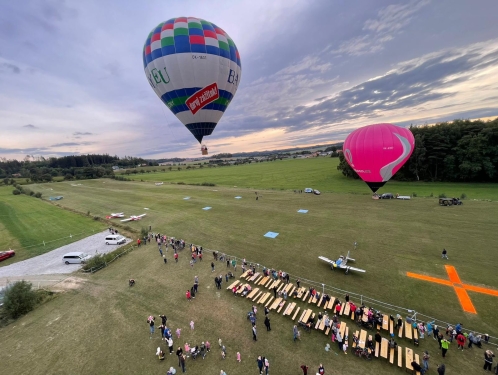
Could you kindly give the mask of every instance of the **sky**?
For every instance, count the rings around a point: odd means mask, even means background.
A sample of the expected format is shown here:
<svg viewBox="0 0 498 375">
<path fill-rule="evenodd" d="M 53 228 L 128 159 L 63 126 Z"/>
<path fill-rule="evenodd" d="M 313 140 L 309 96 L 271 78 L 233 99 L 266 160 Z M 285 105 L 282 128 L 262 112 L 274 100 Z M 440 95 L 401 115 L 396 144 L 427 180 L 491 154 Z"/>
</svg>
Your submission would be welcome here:
<svg viewBox="0 0 498 375">
<path fill-rule="evenodd" d="M 498 116 L 498 2 L 494 0 L 469 1 L 465 0 L 230 0 L 165 0 L 159 1 L 103 0 L 30 0 L 18 1 L 0 0 L 0 158 L 18 159 L 92 153 L 151 158 L 200 157 L 199 143 L 154 93 L 145 76 L 142 59 L 143 45 L 150 31 L 159 23 L 175 17 L 190 16 L 205 19 L 223 28 L 235 42 L 241 57 L 242 73 L 238 90 L 212 135 L 204 139 L 210 153 L 258 151 L 332 143 L 344 140 L 351 131 L 361 126 L 384 122 L 405 126 L 461 119 Z"/>
</svg>

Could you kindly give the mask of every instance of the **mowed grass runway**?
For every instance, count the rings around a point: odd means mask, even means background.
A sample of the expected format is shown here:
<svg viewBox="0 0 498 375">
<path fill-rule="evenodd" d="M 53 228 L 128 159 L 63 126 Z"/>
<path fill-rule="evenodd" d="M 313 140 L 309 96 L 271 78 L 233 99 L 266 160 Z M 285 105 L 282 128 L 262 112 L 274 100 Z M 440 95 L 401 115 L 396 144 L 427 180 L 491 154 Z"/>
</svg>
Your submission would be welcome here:
<svg viewBox="0 0 498 375">
<path fill-rule="evenodd" d="M 447 279 L 444 263 L 455 266 L 463 282 L 498 289 L 494 249 L 498 236 L 495 229 L 498 222 L 496 202 L 470 201 L 459 207 L 439 207 L 436 198 L 417 198 L 410 201 L 372 201 L 368 195 L 335 192 L 317 196 L 277 190 L 257 190 L 262 197 L 256 202 L 254 190 L 241 188 L 239 171 L 252 165 L 193 171 L 177 171 L 185 178 L 173 180 L 194 183 L 210 182 L 221 183 L 217 174 L 232 170 L 234 183 L 226 176 L 222 186 L 206 187 L 167 184 L 157 187 L 151 182 L 123 182 L 107 180 L 81 181 L 81 187 L 66 182 L 50 184 L 54 195 L 65 195 L 59 204 L 78 211 L 104 217 L 111 212 L 124 211 L 126 215 L 148 213 L 142 221 L 128 223 L 132 227 L 152 226 L 153 230 L 240 257 L 302 277 L 417 311 L 424 314 L 456 323 L 498 336 L 495 320 L 498 297 L 468 292 L 479 314 L 464 313 L 452 288 L 407 278 L 406 271 Z M 321 333 L 302 334 L 302 342 L 292 343 L 292 324 L 289 318 L 272 313 L 272 331 L 267 339 L 260 313 L 258 342 L 253 344 L 246 314 L 251 305 L 249 301 L 233 297 L 224 289 L 217 293 L 209 265 L 212 258 L 207 252 L 204 263 L 189 269 L 187 251 L 182 252 L 179 264 L 162 264 L 156 246 L 147 246 L 134 251 L 103 271 L 84 277 L 87 281 L 81 289 L 66 293 L 29 314 L 14 325 L 0 330 L 0 341 L 10 350 L 0 352 L 0 360 L 9 373 L 130 373 L 153 374 L 164 373 L 171 364 L 178 368 L 176 359 L 167 355 L 165 363 L 160 363 L 153 355 L 161 340 L 149 338 L 146 316 L 167 313 L 173 331 L 180 325 L 183 329 L 182 338 L 174 344 L 210 340 L 215 351 L 203 361 L 187 361 L 188 373 L 217 374 L 222 367 L 229 375 L 256 372 L 255 357 L 260 354 L 270 356 L 272 374 L 299 374 L 299 365 L 306 362 L 314 372 L 321 361 L 329 373 L 346 374 L 353 368 L 379 374 L 390 374 L 403 371 L 383 360 L 366 362 L 350 355 L 337 354 L 337 346 L 331 342 L 333 352 L 324 352 L 325 344 L 331 341 Z M 482 365 L 482 351 L 478 349 L 459 353 L 454 343 L 446 361 L 448 373 L 475 373 Z M 334 272 L 317 258 L 320 254 L 334 259 L 351 249 L 354 241 L 358 241 L 358 248 L 350 254 L 357 259 L 357 267 L 367 269 L 367 274 Z M 201 293 L 188 305 L 183 295 L 197 273 L 201 278 Z M 432 372 L 440 359 L 435 340 L 427 339 L 414 351 L 420 355 L 427 348 L 432 354 Z M 296 189 L 309 186 L 327 191 L 309 176 L 303 184 L 306 168 L 296 170 Z M 229 351 L 228 360 L 221 361 L 216 342 L 218 337 L 222 337 Z M 449 261 L 442 262 L 440 255 L 443 246 L 449 251 Z M 268 231 L 280 232 L 274 240 L 262 236 Z M 130 289 L 126 283 L 131 276 L 137 280 L 137 286 Z M 233 357 L 236 351 L 241 351 L 243 361 L 238 365 Z M 51 207 L 62 214 L 75 215 L 34 199 L 25 197 Z M 196 329 L 189 333 L 188 322 L 196 320 Z M 413 347 L 406 339 L 398 339 L 399 345 Z M 188 178 L 199 172 L 216 174 L 193 178 Z M 308 209 L 308 214 L 298 214 L 297 209 Z M 274 165 L 307 161 L 273 162 Z M 387 188 L 405 195 L 411 192 Z M 262 170 L 260 176 L 267 178 L 268 171 Z M 277 189 L 293 189 L 288 187 L 266 186 Z M 33 185 L 35 191 L 47 185 Z M 160 175 L 151 173 L 140 177 L 151 177 Z M 271 163 L 254 164 L 263 168 Z M 349 322 L 350 332 L 357 327 Z M 469 184 L 467 195 L 473 199 Z M 213 207 L 208 212 L 201 209 L 207 206 Z"/>
<path fill-rule="evenodd" d="M 0 266 L 5 266 L 12 263 L 36 256 L 88 236 L 105 228 L 104 224 L 86 217 L 62 210 L 37 198 L 21 195 L 16 196 L 12 194 L 13 187 L 0 187 L 0 251 L 11 248 L 16 250 L 16 256 L 1 262 Z M 45 184 L 36 188 L 45 195 L 49 194 L 46 189 L 49 185 Z M 46 242 L 45 247 L 42 241 Z"/>
</svg>

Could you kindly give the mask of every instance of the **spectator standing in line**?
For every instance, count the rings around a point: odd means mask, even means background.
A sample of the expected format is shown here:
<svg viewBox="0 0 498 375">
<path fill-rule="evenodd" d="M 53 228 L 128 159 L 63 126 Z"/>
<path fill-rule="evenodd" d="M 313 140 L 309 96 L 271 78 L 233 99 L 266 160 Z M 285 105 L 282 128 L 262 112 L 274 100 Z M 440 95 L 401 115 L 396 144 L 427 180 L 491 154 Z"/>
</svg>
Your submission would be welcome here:
<svg viewBox="0 0 498 375">
<path fill-rule="evenodd" d="M 486 350 L 484 354 L 484 360 L 485 360 L 484 364 L 483 369 L 486 370 L 492 371 L 492 366 L 494 354 L 491 350 Z"/>
<path fill-rule="evenodd" d="M 173 341 L 171 337 L 169 339 L 168 337 L 167 343 L 168 341 L 169 352 L 170 356 L 173 352 Z"/>
<path fill-rule="evenodd" d="M 325 373 L 324 369 L 323 364 L 320 363 L 318 370 L 318 374 L 322 375 L 326 374 Z"/>
<path fill-rule="evenodd" d="M 460 349 L 460 347 L 463 351 L 466 339 L 466 338 L 461 332 L 457 335 L 456 340 L 458 345 L 457 349 Z"/>
<path fill-rule="evenodd" d="M 433 330 L 433 336 L 434 340 L 437 340 L 438 339 L 439 331 L 438 325 L 434 325 Z"/>
<path fill-rule="evenodd" d="M 449 259 L 447 255 L 447 250 L 445 249 L 443 249 L 442 254 L 442 259 L 447 259 L 447 260 Z"/>
<path fill-rule="evenodd" d="M 214 262 L 211 262 L 212 273 L 213 272 L 215 271 L 215 266 Z"/>
</svg>

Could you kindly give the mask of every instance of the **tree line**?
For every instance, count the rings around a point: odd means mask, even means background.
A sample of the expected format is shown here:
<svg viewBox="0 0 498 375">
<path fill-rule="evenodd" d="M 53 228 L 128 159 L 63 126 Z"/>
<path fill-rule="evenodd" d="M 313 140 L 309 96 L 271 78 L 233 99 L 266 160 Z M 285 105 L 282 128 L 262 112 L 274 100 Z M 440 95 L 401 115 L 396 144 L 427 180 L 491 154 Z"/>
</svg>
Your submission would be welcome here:
<svg viewBox="0 0 498 375">
<path fill-rule="evenodd" d="M 81 179 L 96 178 L 113 175 L 113 166 L 117 166 L 121 168 L 133 168 L 143 165 L 151 166 L 158 165 L 157 162 L 135 157 L 127 156 L 123 158 L 106 154 L 89 154 L 85 155 L 73 155 L 69 156 L 44 158 L 45 157 L 34 157 L 27 155 L 22 161 L 14 160 L 0 159 L 0 179 L 19 177 L 30 179 L 34 182 L 38 182 L 51 181 L 53 177 L 62 176 L 66 179 Z"/>
<path fill-rule="evenodd" d="M 471 120 L 456 120 L 450 123 L 445 122 L 430 126 L 410 127 L 415 139 L 415 148 L 410 158 L 396 174 L 393 179 L 401 181 L 436 181 L 459 182 L 498 182 L 498 117 L 492 121 Z M 339 154 L 340 162 L 338 168 L 346 177 L 360 178 L 347 163 L 342 153 Z"/>
</svg>

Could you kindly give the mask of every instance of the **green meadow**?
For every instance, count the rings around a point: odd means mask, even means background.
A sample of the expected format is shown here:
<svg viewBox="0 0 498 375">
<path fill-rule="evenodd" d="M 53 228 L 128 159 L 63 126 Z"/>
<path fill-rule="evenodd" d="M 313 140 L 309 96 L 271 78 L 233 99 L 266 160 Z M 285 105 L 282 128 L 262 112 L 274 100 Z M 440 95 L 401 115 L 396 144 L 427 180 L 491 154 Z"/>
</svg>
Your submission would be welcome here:
<svg viewBox="0 0 498 375">
<path fill-rule="evenodd" d="M 259 312 L 259 341 L 252 342 L 250 324 L 246 318 L 252 302 L 232 295 L 227 289 L 215 290 L 214 274 L 226 272 L 226 265 L 216 261 L 216 273 L 211 272 L 212 249 L 291 273 L 291 283 L 299 276 L 304 286 L 310 285 L 305 279 L 324 284 L 330 295 L 343 299 L 337 289 L 351 292 L 353 302 L 368 297 L 368 304 L 387 312 L 408 315 L 407 309 L 418 311 L 420 320 L 427 321 L 426 315 L 452 323 L 462 322 L 464 326 L 497 337 L 496 316 L 497 296 L 468 292 L 478 314 L 464 313 L 452 287 L 407 278 L 406 273 L 413 272 L 447 280 L 444 264 L 454 265 L 464 284 L 498 289 L 494 246 L 498 241 L 498 209 L 495 185 L 463 184 L 426 184 L 389 182 L 383 190 L 403 195 L 418 194 L 409 201 L 392 200 L 374 201 L 361 181 L 346 180 L 336 169 L 337 159 L 323 158 L 269 162 L 229 167 L 149 173 L 133 176 L 137 181 L 84 180 L 79 187 L 63 182 L 29 186 L 33 190 L 52 189 L 50 195 L 63 195 L 64 199 L 57 202 L 61 207 L 30 197 L 12 195 L 10 189 L 0 188 L 1 203 L 9 202 L 11 209 L 1 223 L 7 222 L 12 214 L 22 223 L 29 218 L 19 214 L 24 203 L 52 218 L 59 215 L 66 231 L 71 219 L 88 226 L 103 226 L 84 215 L 103 217 L 117 211 L 129 215 L 148 214 L 140 221 L 126 224 L 138 232 L 142 226 L 205 247 L 205 260 L 190 269 L 188 250 L 183 250 L 177 265 L 168 252 L 168 264 L 164 264 L 155 245 L 147 245 L 133 251 L 107 268 L 92 275 L 74 274 L 82 279 L 79 288 L 63 293 L 13 324 L 0 330 L 0 341 L 7 350 L 0 351 L 0 360 L 7 373 L 44 373 L 162 374 L 172 365 L 179 369 L 174 354 L 161 363 L 154 355 L 157 345 L 167 350 L 157 333 L 149 340 L 147 316 L 166 313 L 171 329 L 182 328 L 182 337 L 174 345 L 210 340 L 214 350 L 203 360 L 187 360 L 187 373 L 218 375 L 222 368 L 228 375 L 256 373 L 256 357 L 263 354 L 270 358 L 272 374 L 300 374 L 300 364 L 307 363 L 312 374 L 322 361 L 327 373 L 348 374 L 352 369 L 377 374 L 393 374 L 405 371 L 383 359 L 368 361 L 338 352 L 337 346 L 321 332 L 302 333 L 301 341 L 293 343 L 291 319 L 271 311 L 272 331 L 267 333 Z M 482 368 L 483 351 L 479 348 L 458 353 L 454 342 L 445 361 L 447 374 L 476 373 Z M 336 272 L 317 258 L 321 255 L 334 259 L 349 250 L 364 274 Z M 416 349 L 406 338 L 397 338 L 399 345 L 412 348 L 419 356 L 426 349 L 432 354 L 431 373 L 441 361 L 436 341 L 424 338 Z M 451 196 L 468 195 L 462 206 L 440 207 L 436 196 L 442 193 Z M 196 274 L 201 278 L 200 292 L 190 304 L 184 297 Z M 6 227 L 3 232 L 4 241 L 19 241 L 20 232 Z M 323 195 L 297 194 L 292 190 L 307 187 L 321 190 Z M 228 350 L 228 358 L 222 361 L 217 344 L 218 337 L 222 338 Z M 397 306 L 389 310 L 373 303 L 371 298 Z M 274 240 L 262 236 L 269 231 L 280 233 Z M 442 248 L 448 249 L 449 261 L 441 261 Z M 138 285 L 130 289 L 126 281 L 133 276 Z M 349 334 L 359 328 L 348 319 Z M 300 308 L 311 307 L 318 314 L 318 308 L 299 301 Z M 237 350 L 243 355 L 241 364 L 234 361 Z M 24 235 L 36 239 L 39 235 L 32 235 L 29 224 Z M 197 323 L 194 332 L 187 326 L 191 319 Z M 189 184 L 213 183 L 217 186 L 182 185 Z M 332 351 L 324 351 L 325 343 L 331 343 Z M 155 186 L 155 181 L 164 181 L 165 185 Z M 299 208 L 308 210 L 307 214 L 298 213 Z"/>
<path fill-rule="evenodd" d="M 371 192 L 363 181 L 345 178 L 337 169 L 339 158 L 320 157 L 307 159 L 288 159 L 257 163 L 209 168 L 205 164 L 204 168 L 188 169 L 182 165 L 178 171 L 178 166 L 173 166 L 171 171 L 165 166 L 140 168 L 137 170 L 144 173 L 126 175 L 126 171 L 119 172 L 120 175 L 139 181 L 168 182 L 175 183 L 182 182 L 190 184 L 214 183 L 218 185 L 260 189 L 291 190 L 312 187 L 323 192 L 361 194 L 370 195 Z M 435 198 L 444 193 L 448 197 L 460 197 L 463 193 L 470 199 L 483 199 L 498 200 L 498 190 L 495 184 L 427 182 L 408 182 L 390 181 L 379 191 L 380 193 L 389 192 L 402 195 L 410 195 L 414 193 L 419 197 L 428 197 L 432 194 Z"/>
</svg>

